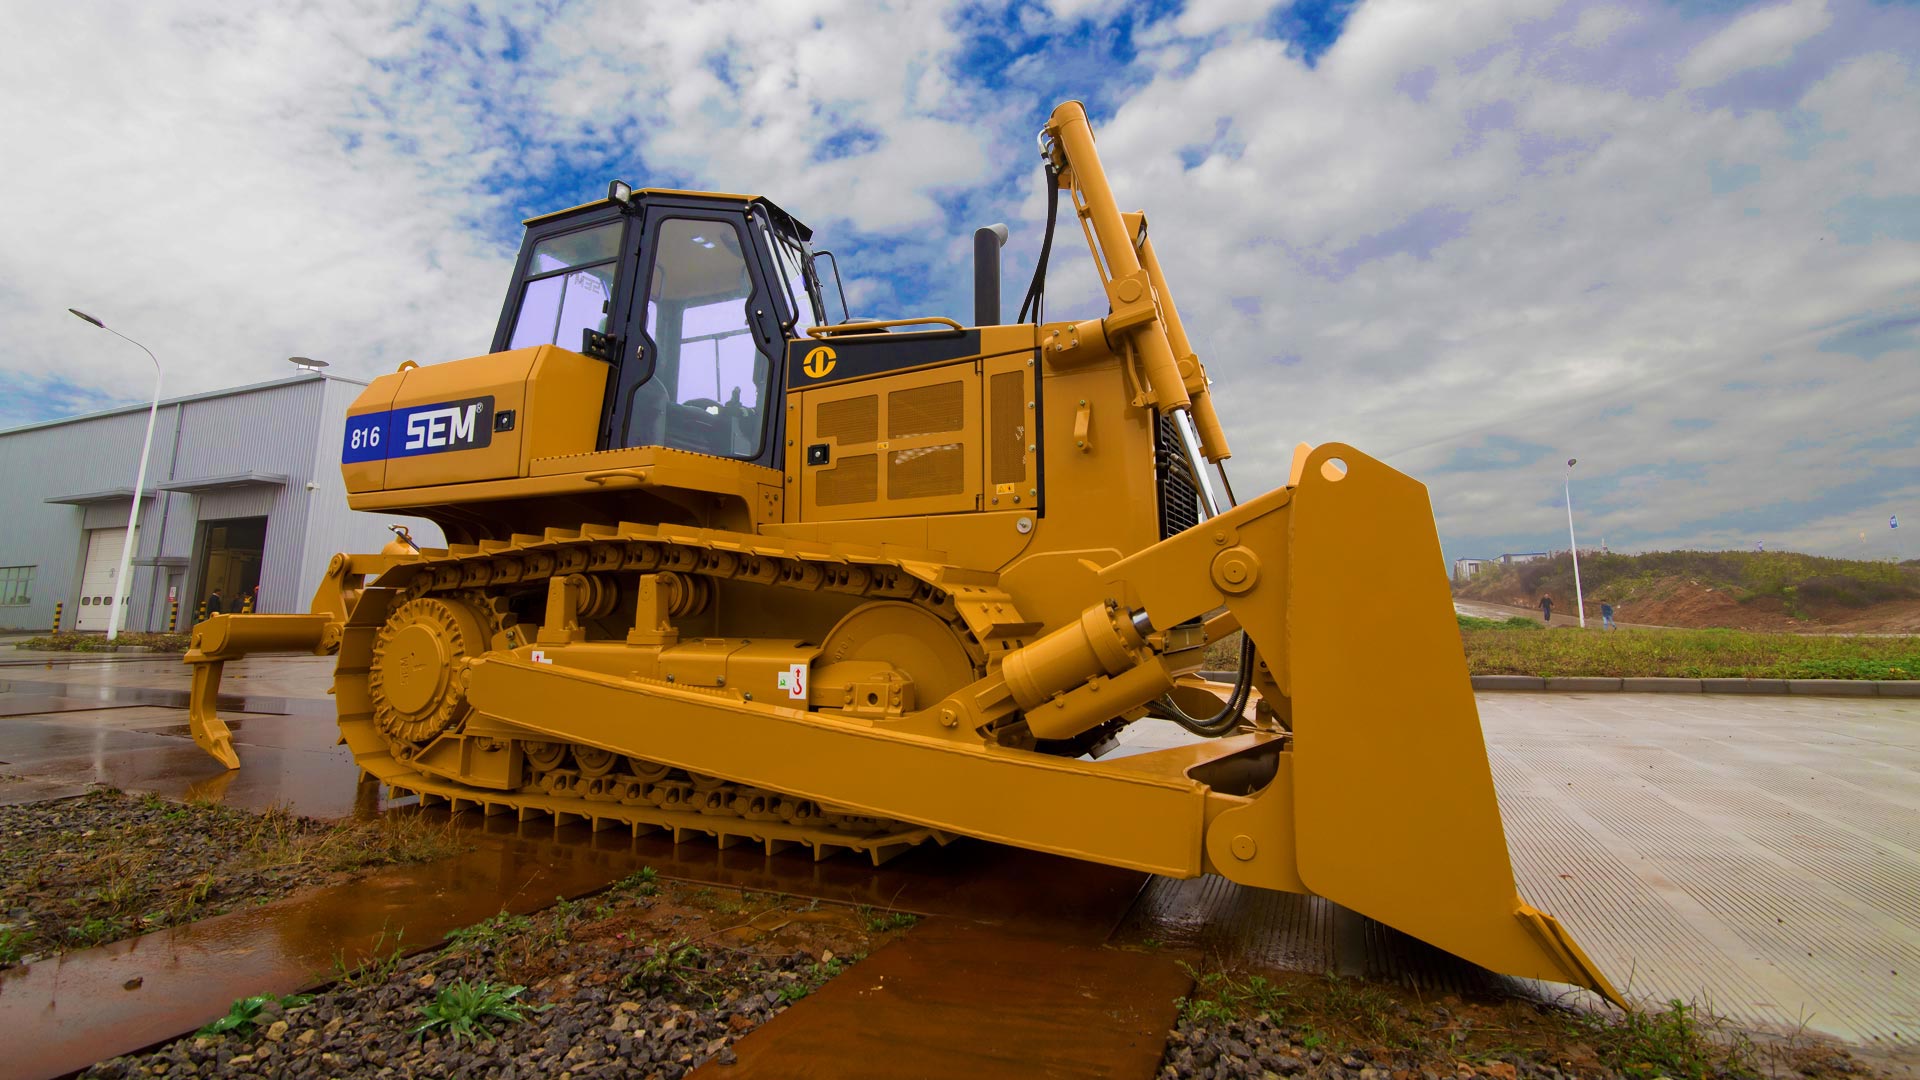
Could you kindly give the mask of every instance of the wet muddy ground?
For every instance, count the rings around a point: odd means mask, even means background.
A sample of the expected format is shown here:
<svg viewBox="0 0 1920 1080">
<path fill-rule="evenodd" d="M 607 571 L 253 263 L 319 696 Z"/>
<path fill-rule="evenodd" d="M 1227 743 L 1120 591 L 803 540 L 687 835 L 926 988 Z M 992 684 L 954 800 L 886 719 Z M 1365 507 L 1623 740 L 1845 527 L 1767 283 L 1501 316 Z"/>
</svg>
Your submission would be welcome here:
<svg viewBox="0 0 1920 1080">
<path fill-rule="evenodd" d="M 503 915 L 452 934 L 445 949 L 410 958 L 377 954 L 341 971 L 333 987 L 313 995 L 238 1000 L 227 1021 L 149 1052 L 102 1062 L 83 1074 L 90 1077 L 193 1076 L 653 1077 L 674 1080 L 709 1060 L 731 1062 L 736 1041 L 916 923 L 912 916 L 744 891 L 675 883 L 643 871 L 582 902 L 563 902 L 532 916 Z"/>
<path fill-rule="evenodd" d="M 181 802 L 99 788 L 80 797 L 0 806 L 0 967 L 179 925 L 341 881 L 371 867 L 444 858 L 460 850 L 464 842 L 446 825 L 403 815 L 328 825 L 275 808 L 261 815 L 214 803 Z"/>
</svg>

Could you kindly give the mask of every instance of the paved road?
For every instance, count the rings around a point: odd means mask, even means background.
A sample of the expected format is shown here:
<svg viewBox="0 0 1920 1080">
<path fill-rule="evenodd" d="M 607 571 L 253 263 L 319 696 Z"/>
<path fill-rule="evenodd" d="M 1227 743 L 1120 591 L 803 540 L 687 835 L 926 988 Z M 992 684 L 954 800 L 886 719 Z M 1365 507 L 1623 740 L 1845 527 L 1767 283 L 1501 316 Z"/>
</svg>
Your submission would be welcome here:
<svg viewBox="0 0 1920 1080">
<path fill-rule="evenodd" d="M 1799 1025 L 1881 1047 L 1920 1047 L 1920 701 L 1727 697 L 1682 695 L 1497 693 L 1478 696 L 1482 720 L 1522 893 L 1561 918 L 1601 966 L 1636 995 L 1698 1001 L 1739 1020 L 1789 1028 Z"/>
</svg>

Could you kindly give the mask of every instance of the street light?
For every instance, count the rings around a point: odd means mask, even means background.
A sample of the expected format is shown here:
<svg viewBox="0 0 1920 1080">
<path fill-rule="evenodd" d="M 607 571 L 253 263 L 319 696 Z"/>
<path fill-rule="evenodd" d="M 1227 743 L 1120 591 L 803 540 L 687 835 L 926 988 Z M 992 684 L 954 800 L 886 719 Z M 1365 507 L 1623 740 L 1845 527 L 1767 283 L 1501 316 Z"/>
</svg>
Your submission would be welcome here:
<svg viewBox="0 0 1920 1080">
<path fill-rule="evenodd" d="M 1570 480 L 1572 471 L 1577 462 L 1576 458 L 1568 458 L 1567 463 L 1567 471 L 1564 484 L 1569 527 L 1570 544 L 1576 588 L 1576 604 L 1581 628 L 1585 628 L 1584 603 L 1578 561 L 1577 541 L 1574 532 L 1570 493 Z"/>
<path fill-rule="evenodd" d="M 106 326 L 100 319 L 76 309 L 69 308 L 70 313 L 88 323 L 105 330 L 140 347 L 154 363 L 156 376 L 143 448 L 138 469 L 120 565 L 114 583 L 115 597 L 110 599 L 107 641 L 116 641 L 121 626 L 122 615 L 131 593 L 128 578 L 136 535 L 137 522 L 161 390 L 161 369 L 157 359 L 146 346 Z"/>
</svg>

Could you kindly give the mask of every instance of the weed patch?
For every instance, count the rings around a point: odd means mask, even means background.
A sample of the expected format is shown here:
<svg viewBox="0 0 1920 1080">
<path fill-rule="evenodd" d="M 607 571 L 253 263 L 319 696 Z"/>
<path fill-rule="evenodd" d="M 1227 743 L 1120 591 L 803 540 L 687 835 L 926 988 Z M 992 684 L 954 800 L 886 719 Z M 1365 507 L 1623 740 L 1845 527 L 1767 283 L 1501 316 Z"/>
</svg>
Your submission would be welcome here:
<svg viewBox="0 0 1920 1080">
<path fill-rule="evenodd" d="M 525 1022 L 527 1006 L 514 1000 L 527 989 L 518 985 L 500 987 L 484 981 L 472 982 L 462 979 L 438 991 L 433 1001 L 419 1008 L 425 1020 L 412 1030 L 418 1037 L 435 1028 L 444 1028 L 457 1046 L 463 1037 L 478 1041 L 481 1034 L 488 1034 L 484 1026 L 487 1020 L 499 1019 L 514 1023 Z"/>
<path fill-rule="evenodd" d="M 230 1034 L 244 1037 L 252 1034 L 259 1016 L 269 1003 L 277 1002 L 283 1009 L 294 1009 L 305 1005 L 311 1001 L 311 996 L 295 994 L 276 998 L 271 995 L 259 995 L 235 1000 L 226 1014 L 201 1028 L 195 1033 L 202 1036 L 216 1036 Z"/>
</svg>

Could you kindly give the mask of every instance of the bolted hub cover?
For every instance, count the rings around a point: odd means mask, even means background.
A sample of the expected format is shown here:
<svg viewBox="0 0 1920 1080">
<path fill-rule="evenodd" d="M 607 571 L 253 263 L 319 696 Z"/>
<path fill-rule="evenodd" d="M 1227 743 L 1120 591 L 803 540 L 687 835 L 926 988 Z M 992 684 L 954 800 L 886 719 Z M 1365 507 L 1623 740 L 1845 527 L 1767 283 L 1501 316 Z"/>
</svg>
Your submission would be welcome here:
<svg viewBox="0 0 1920 1080">
<path fill-rule="evenodd" d="M 483 653 L 490 643 L 478 615 L 464 603 L 435 597 L 412 600 L 395 609 L 377 635 L 369 682 L 376 723 L 391 740 L 418 745 L 426 743 L 463 720 L 469 711 L 465 698 L 466 661 Z"/>
</svg>

